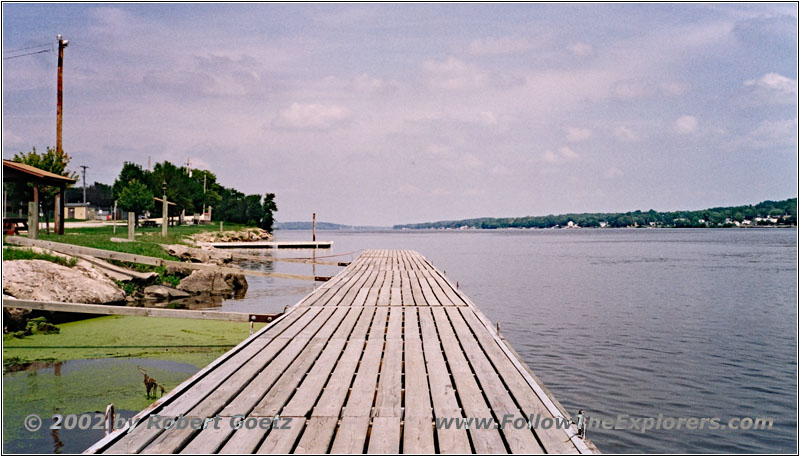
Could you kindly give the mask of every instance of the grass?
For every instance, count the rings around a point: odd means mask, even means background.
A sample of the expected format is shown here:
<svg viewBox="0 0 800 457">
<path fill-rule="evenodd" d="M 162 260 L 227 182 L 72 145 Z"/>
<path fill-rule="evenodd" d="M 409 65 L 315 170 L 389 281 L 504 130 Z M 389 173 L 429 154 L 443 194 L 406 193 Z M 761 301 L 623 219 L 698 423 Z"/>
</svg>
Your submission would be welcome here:
<svg viewBox="0 0 800 457">
<path fill-rule="evenodd" d="M 120 252 L 160 258 L 170 260 L 178 260 L 163 249 L 159 244 L 187 244 L 186 239 L 193 234 L 206 231 L 217 231 L 217 227 L 213 225 L 186 225 L 182 226 L 169 227 L 167 238 L 161 237 L 161 227 L 137 228 L 136 242 L 122 243 L 110 241 L 112 237 L 127 238 L 127 228 L 119 227 L 115 235 L 111 226 L 91 227 L 66 229 L 63 236 L 52 234 L 48 235 L 40 233 L 39 239 Z M 226 224 L 226 230 L 240 230 L 247 227 L 243 225 Z"/>
<path fill-rule="evenodd" d="M 71 268 L 77 263 L 77 259 L 73 258 L 68 259 L 60 256 L 34 252 L 30 249 L 24 248 L 15 248 L 4 246 L 3 253 L 3 260 L 34 260 L 34 259 L 50 261 Z"/>
</svg>

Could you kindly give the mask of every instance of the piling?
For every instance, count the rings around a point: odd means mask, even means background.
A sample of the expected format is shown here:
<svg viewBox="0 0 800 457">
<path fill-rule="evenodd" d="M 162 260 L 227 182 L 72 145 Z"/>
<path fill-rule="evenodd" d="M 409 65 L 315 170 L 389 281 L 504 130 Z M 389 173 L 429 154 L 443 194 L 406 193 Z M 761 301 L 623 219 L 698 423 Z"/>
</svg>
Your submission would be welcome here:
<svg viewBox="0 0 800 457">
<path fill-rule="evenodd" d="M 28 237 L 34 239 L 38 238 L 39 222 L 38 206 L 38 202 L 28 202 Z"/>
<path fill-rule="evenodd" d="M 128 212 L 128 240 L 133 241 L 135 238 L 135 213 L 131 212 Z"/>
</svg>

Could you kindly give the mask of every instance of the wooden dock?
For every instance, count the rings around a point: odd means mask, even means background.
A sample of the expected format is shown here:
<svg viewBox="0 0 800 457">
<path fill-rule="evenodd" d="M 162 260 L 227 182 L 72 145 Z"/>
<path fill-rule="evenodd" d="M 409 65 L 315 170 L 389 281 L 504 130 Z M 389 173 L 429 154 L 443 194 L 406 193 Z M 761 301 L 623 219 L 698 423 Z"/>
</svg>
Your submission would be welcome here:
<svg viewBox="0 0 800 457">
<path fill-rule="evenodd" d="M 333 241 L 253 241 L 251 242 L 219 242 L 199 243 L 202 245 L 207 245 L 215 248 L 224 249 L 327 249 L 332 247 Z"/>
<path fill-rule="evenodd" d="M 274 321 L 137 415 L 138 425 L 116 431 L 86 450 L 92 453 L 524 453 L 591 453 L 596 449 L 576 435 L 576 427 L 544 429 L 544 423 L 564 418 L 564 413 L 502 339 L 482 312 L 426 259 L 414 251 L 365 251 L 352 264 Z M 437 427 L 436 422 L 449 419 L 492 418 L 499 424 L 507 419 L 534 418 L 539 427 L 515 427 L 508 421 L 504 427 Z M 207 428 L 190 427 L 162 429 L 152 426 L 165 418 L 205 421 Z M 230 420 L 238 415 L 247 417 L 251 424 L 234 430 Z M 220 417 L 218 425 L 206 418 Z"/>
</svg>

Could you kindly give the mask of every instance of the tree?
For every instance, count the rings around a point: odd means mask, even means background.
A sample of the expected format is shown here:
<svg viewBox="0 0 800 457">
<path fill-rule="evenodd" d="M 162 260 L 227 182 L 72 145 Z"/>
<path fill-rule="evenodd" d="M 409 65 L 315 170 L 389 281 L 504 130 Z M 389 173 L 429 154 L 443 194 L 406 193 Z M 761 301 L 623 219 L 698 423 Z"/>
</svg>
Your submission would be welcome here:
<svg viewBox="0 0 800 457">
<path fill-rule="evenodd" d="M 68 177 L 77 180 L 78 176 L 77 173 L 70 172 L 67 167 L 71 159 L 69 155 L 62 151 L 57 151 L 52 147 L 47 147 L 46 152 L 42 154 L 38 153 L 34 147 L 31 152 L 25 153 L 20 152 L 13 157 L 12 161 L 26 164 L 59 175 Z M 49 208 L 52 207 L 55 201 L 55 197 L 60 191 L 59 187 L 55 186 L 38 186 L 39 198 L 39 207 Z M 29 195 L 33 184 L 29 183 L 24 187 L 19 185 L 14 193 L 19 198 L 20 195 Z M 44 211 L 47 232 L 49 235 L 49 209 Z"/>
<path fill-rule="evenodd" d="M 112 206 L 114 199 L 112 187 L 102 183 L 96 182 L 86 188 L 86 195 L 87 203 L 103 208 L 108 208 Z M 66 202 L 83 202 L 83 187 L 72 187 L 66 190 Z"/>
<path fill-rule="evenodd" d="M 125 162 L 119 176 L 115 181 L 112 187 L 112 191 L 114 199 L 119 199 L 121 195 L 122 190 L 130 184 L 134 180 L 144 184 L 149 183 L 149 172 L 144 170 L 140 165 L 130 162 Z"/>
<path fill-rule="evenodd" d="M 153 194 L 146 185 L 134 179 L 129 182 L 120 192 L 119 200 L 119 204 L 124 210 L 135 213 L 135 223 L 138 227 L 138 218 L 141 213 L 150 209 L 154 206 L 154 198 Z"/>
<path fill-rule="evenodd" d="M 260 196 L 256 194 L 252 195 L 248 195 L 245 197 L 246 219 L 246 224 L 251 225 L 260 226 L 263 216 L 263 210 Z"/>
<path fill-rule="evenodd" d="M 149 188 L 154 195 L 162 195 L 162 186 L 165 181 L 167 185 L 166 193 L 168 201 L 174 203 L 177 214 L 182 214 L 183 210 L 190 211 L 195 211 L 194 202 L 199 199 L 202 199 L 202 181 L 198 182 L 190 177 L 185 168 L 177 166 L 167 161 L 156 163 L 150 176 Z M 183 223 L 180 219 L 178 223 Z"/>
<path fill-rule="evenodd" d="M 263 217 L 261 223 L 261 227 L 268 232 L 273 233 L 274 217 L 274 212 L 277 212 L 278 208 L 274 200 L 276 195 L 273 193 L 267 193 L 264 198 L 263 205 Z"/>
</svg>

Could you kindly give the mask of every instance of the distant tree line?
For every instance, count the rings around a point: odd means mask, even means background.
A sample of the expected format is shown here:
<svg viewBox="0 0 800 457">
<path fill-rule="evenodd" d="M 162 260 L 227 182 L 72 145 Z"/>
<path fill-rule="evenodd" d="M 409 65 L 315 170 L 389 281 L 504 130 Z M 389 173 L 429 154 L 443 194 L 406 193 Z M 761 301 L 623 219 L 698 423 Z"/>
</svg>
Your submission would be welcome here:
<svg viewBox="0 0 800 457">
<path fill-rule="evenodd" d="M 678 228 L 689 227 L 730 227 L 745 225 L 755 226 L 762 225 L 797 225 L 797 198 L 780 201 L 764 201 L 756 205 L 748 205 L 729 207 L 718 207 L 695 211 L 658 212 L 653 210 L 621 213 L 575 213 L 556 215 L 509 218 L 481 218 L 399 225 L 394 225 L 394 229 L 455 229 L 460 228 L 491 229 L 514 228 L 542 228 L 565 227 L 571 222 L 581 227 L 674 227 Z"/>
<path fill-rule="evenodd" d="M 138 164 L 125 162 L 119 176 L 111 187 L 112 196 L 123 210 L 136 213 L 137 217 L 147 211 L 151 212 L 154 217 L 162 217 L 162 205 L 155 202 L 154 198 L 161 198 L 165 192 L 167 200 L 175 205 L 170 205 L 168 210 L 170 216 L 199 213 L 212 207 L 212 216 L 214 220 L 258 226 L 271 232 L 274 224 L 274 214 L 277 210 L 274 193 L 266 193 L 263 197 L 257 194 L 247 195 L 235 189 L 222 186 L 217 181 L 216 175 L 207 170 L 189 169 L 165 161 L 155 164 L 152 171 L 145 170 Z"/>
</svg>

